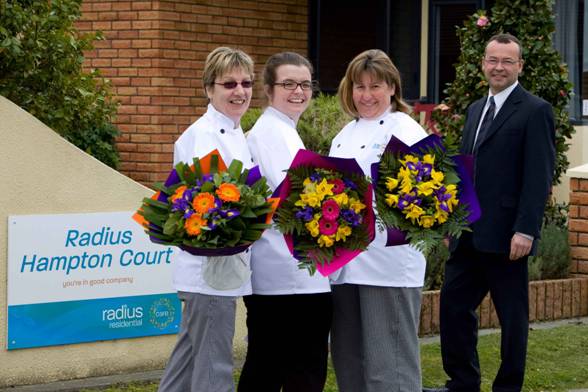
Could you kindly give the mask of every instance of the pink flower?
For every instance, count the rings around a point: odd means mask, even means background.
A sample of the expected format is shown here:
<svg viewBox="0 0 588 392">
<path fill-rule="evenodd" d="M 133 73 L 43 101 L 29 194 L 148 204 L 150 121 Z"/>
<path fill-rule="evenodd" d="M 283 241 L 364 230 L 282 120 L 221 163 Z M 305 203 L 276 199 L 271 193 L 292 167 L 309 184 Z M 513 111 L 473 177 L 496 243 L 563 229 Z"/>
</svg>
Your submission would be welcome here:
<svg viewBox="0 0 588 392">
<path fill-rule="evenodd" d="M 319 228 L 320 234 L 327 235 L 327 236 L 332 235 L 333 235 L 337 232 L 338 226 L 337 222 L 335 221 L 331 221 L 323 219 L 319 219 Z"/>
<path fill-rule="evenodd" d="M 344 182 L 341 179 L 337 178 L 336 178 L 328 181 L 329 184 L 333 184 L 334 186 L 332 190 L 333 193 L 335 194 L 339 194 L 345 191 L 345 186 Z"/>
<path fill-rule="evenodd" d="M 332 199 L 330 199 L 322 203 L 322 215 L 325 220 L 332 221 L 336 220 L 338 218 L 340 211 L 340 209 L 336 201 Z"/>
<path fill-rule="evenodd" d="M 488 17 L 484 16 L 485 15 L 479 17 L 476 23 L 478 27 L 482 27 L 486 26 L 489 22 L 489 21 Z"/>
</svg>

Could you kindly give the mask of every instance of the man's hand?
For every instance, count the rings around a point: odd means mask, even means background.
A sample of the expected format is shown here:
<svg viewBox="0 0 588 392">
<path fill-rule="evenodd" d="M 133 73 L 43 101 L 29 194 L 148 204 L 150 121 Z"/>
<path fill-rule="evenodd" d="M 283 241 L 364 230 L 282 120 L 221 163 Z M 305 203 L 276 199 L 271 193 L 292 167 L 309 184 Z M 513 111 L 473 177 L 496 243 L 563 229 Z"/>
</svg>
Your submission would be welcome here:
<svg viewBox="0 0 588 392">
<path fill-rule="evenodd" d="M 518 233 L 515 233 L 511 240 L 511 247 L 509 256 L 510 260 L 516 260 L 529 254 L 531 250 L 533 241 Z"/>
</svg>

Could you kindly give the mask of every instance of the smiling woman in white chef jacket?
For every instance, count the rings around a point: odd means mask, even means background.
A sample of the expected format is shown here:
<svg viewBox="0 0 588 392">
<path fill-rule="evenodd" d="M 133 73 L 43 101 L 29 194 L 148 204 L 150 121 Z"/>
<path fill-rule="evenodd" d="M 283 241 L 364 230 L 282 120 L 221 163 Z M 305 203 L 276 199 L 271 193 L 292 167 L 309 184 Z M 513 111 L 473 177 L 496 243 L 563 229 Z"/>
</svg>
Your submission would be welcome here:
<svg viewBox="0 0 588 392">
<path fill-rule="evenodd" d="M 323 390 L 326 377 L 328 352 L 328 337 L 332 313 L 329 280 L 317 273 L 313 276 L 297 267 L 297 260 L 291 256 L 283 236 L 275 229 L 265 231 L 261 239 L 253 244 L 251 258 L 253 295 L 243 297 L 247 308 L 248 350 L 238 387 L 238 392 L 271 392 L 290 391 L 319 392 Z M 296 130 L 296 124 L 300 116 L 309 105 L 312 94 L 312 65 L 303 57 L 293 52 L 282 52 L 269 57 L 264 70 L 264 90 L 270 104 L 246 137 L 254 162 L 260 166 L 261 173 L 267 178 L 269 186 L 273 190 L 279 185 L 298 150 L 305 148 Z"/>
<path fill-rule="evenodd" d="M 385 247 L 386 234 L 376 229 L 376 238 L 367 249 L 340 270 L 331 275 L 334 309 L 331 336 L 331 352 L 340 392 L 421 391 L 421 378 L 418 333 L 421 295 L 425 271 L 425 259 L 422 253 L 407 245 L 390 247 Z M 371 164 L 377 162 L 393 134 L 407 145 L 411 145 L 427 136 L 423 128 L 407 114 L 409 108 L 402 99 L 400 74 L 386 54 L 379 50 L 369 50 L 360 54 L 350 62 L 338 92 L 343 109 L 355 119 L 344 127 L 331 143 L 330 156 L 356 159 L 366 175 L 370 175 Z"/>
<path fill-rule="evenodd" d="M 232 375 L 233 365 L 233 344 L 236 303 L 236 297 L 251 293 L 249 262 L 249 254 L 240 254 L 228 260 L 230 269 L 232 261 L 240 277 L 227 284 L 224 279 L 214 279 L 215 261 L 180 251 L 174 265 L 173 282 L 180 298 L 184 303 L 181 326 L 176 345 L 172 353 L 159 387 L 159 391 L 224 392 L 235 391 Z M 192 163 L 194 157 L 202 157 L 217 148 L 227 167 L 233 159 L 241 160 L 246 168 L 252 166 L 252 160 L 240 124 L 240 119 L 248 108 L 251 100 L 254 68 L 251 58 L 242 51 L 220 46 L 211 52 L 206 59 L 203 77 L 204 88 L 209 101 L 206 113 L 186 130 L 174 144 L 174 165 L 179 162 Z"/>
</svg>

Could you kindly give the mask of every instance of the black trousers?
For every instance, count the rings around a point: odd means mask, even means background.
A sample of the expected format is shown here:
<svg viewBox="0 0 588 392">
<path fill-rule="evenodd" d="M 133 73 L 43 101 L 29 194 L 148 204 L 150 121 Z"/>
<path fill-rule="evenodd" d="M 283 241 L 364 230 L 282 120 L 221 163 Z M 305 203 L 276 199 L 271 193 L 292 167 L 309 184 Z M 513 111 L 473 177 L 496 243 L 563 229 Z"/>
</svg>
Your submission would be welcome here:
<svg viewBox="0 0 588 392">
<path fill-rule="evenodd" d="M 512 261 L 505 255 L 480 252 L 474 249 L 470 233 L 466 233 L 461 239 L 457 248 L 452 254 L 446 265 L 444 283 L 441 290 L 440 307 L 440 324 L 442 357 L 444 369 L 449 377 L 446 386 L 453 391 L 462 391 L 475 392 L 480 390 L 480 368 L 477 350 L 478 321 L 476 309 L 489 291 L 501 326 L 501 364 L 492 386 L 492 391 L 521 391 L 524 379 L 529 320 L 528 291 L 528 270 L 527 257 Z"/>
<path fill-rule="evenodd" d="M 255 295 L 245 296 L 244 300 L 247 310 L 248 350 L 238 386 L 238 392 L 319 392 L 323 390 L 327 372 L 328 350 L 328 339 L 332 316 L 332 304 L 331 293 L 280 295 Z"/>
</svg>

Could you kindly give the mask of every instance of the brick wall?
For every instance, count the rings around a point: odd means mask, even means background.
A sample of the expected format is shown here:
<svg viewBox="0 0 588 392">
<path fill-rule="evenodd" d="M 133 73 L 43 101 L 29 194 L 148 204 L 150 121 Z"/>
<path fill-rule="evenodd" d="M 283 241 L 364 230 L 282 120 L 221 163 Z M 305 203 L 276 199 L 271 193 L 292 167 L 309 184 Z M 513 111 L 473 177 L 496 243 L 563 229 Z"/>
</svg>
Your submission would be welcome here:
<svg viewBox="0 0 588 392">
<path fill-rule="evenodd" d="M 251 55 L 256 63 L 256 75 L 260 74 L 263 64 L 269 55 L 284 50 L 291 50 L 307 55 L 307 23 L 308 13 L 307 0 L 282 0 L 248 1 L 238 0 L 122 1 L 84 0 L 82 4 L 82 19 L 77 23 L 81 32 L 102 31 L 107 39 L 95 43 L 95 50 L 86 53 L 86 67 L 99 68 L 113 83 L 115 92 L 121 103 L 116 122 L 122 133 L 117 142 L 121 157 L 121 172 L 147 185 L 164 180 L 172 164 L 173 143 L 185 128 L 203 114 L 207 103 L 201 83 L 203 64 L 207 54 L 217 46 L 229 46 L 239 48 Z M 262 93 L 259 83 L 254 90 L 253 106 L 260 106 Z"/>
<path fill-rule="evenodd" d="M 569 239 L 571 247 L 572 261 L 571 272 L 578 274 L 588 274 L 588 179 L 580 178 L 571 178 L 570 182 Z"/>
</svg>

